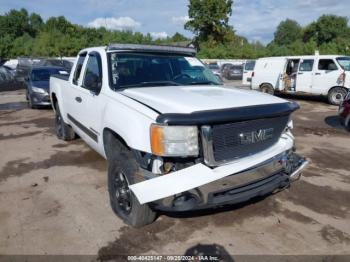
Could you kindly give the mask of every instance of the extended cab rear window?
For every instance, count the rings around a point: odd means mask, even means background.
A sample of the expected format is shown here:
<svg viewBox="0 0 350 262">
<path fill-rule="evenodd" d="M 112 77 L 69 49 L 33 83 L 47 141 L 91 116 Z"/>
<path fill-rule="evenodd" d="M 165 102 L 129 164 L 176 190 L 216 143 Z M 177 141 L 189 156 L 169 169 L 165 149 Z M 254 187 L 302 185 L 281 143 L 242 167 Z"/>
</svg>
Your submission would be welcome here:
<svg viewBox="0 0 350 262">
<path fill-rule="evenodd" d="M 84 53 L 80 54 L 78 59 L 76 67 L 74 72 L 73 79 L 73 84 L 78 85 L 78 81 L 81 74 L 82 69 L 85 59 L 87 55 L 87 53 Z"/>
</svg>

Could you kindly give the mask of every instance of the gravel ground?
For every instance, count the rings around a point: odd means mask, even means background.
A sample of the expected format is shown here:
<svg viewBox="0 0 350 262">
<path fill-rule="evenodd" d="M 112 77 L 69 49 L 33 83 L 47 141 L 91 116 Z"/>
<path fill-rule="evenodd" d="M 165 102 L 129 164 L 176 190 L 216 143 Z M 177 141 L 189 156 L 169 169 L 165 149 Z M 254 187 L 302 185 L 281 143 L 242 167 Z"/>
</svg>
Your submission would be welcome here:
<svg viewBox="0 0 350 262">
<path fill-rule="evenodd" d="M 80 140 L 68 143 L 59 140 L 55 137 L 53 127 L 53 113 L 51 109 L 32 110 L 27 108 L 23 91 L 0 92 L 0 254 L 23 254 L 28 255 L 59 254 L 89 254 L 104 259 L 114 254 L 138 255 L 143 254 L 187 254 L 211 252 L 234 255 L 254 254 L 325 255 L 350 254 L 350 135 L 338 123 L 336 107 L 328 105 L 323 100 L 306 98 L 305 99 L 286 97 L 297 101 L 302 108 L 294 114 L 294 133 L 296 137 L 298 150 L 310 160 L 311 164 L 301 179 L 285 190 L 276 194 L 240 205 L 200 213 L 178 214 L 161 214 L 155 223 L 140 229 L 135 229 L 127 226 L 113 214 L 109 206 L 106 184 L 106 173 L 107 163 Z"/>
</svg>

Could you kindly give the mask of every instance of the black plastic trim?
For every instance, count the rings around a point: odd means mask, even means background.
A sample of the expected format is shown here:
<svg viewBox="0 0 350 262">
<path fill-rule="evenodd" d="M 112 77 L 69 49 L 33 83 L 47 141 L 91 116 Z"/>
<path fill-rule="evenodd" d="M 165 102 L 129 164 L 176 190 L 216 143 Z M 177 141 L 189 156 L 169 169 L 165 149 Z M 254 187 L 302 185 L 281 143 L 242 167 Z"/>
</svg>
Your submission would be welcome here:
<svg viewBox="0 0 350 262">
<path fill-rule="evenodd" d="M 258 105 L 235 108 L 201 111 L 194 112 L 189 114 L 173 113 L 160 114 L 156 120 L 157 123 L 171 125 L 194 125 L 215 124 L 230 123 L 251 120 L 255 119 L 270 118 L 291 114 L 291 113 L 300 108 L 298 104 L 294 102 L 284 102 L 286 103 L 270 104 Z"/>
<path fill-rule="evenodd" d="M 98 142 L 98 138 L 97 133 L 96 135 L 93 131 L 86 127 L 74 118 L 69 114 L 67 114 L 68 119 L 75 125 L 85 133 L 92 139 L 97 143 Z"/>
</svg>

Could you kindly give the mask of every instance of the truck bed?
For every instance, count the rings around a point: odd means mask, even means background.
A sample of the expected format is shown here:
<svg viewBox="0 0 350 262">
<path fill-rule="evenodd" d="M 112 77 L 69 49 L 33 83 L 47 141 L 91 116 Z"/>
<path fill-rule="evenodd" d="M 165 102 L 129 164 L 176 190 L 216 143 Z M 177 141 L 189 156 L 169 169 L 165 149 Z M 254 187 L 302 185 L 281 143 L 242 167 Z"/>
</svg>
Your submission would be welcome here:
<svg viewBox="0 0 350 262">
<path fill-rule="evenodd" d="M 68 81 L 69 79 L 69 75 L 67 74 L 68 75 L 59 74 L 55 74 L 50 76 L 53 77 L 63 80 Z"/>
</svg>

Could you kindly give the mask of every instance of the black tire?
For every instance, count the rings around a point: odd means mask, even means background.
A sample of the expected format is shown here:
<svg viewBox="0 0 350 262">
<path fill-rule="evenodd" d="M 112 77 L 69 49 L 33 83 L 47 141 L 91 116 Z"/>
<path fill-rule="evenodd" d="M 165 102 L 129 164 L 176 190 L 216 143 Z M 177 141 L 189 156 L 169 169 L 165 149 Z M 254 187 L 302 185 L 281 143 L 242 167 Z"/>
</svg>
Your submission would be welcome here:
<svg viewBox="0 0 350 262">
<path fill-rule="evenodd" d="M 345 123 L 345 129 L 350 132 L 350 119 L 346 122 L 348 123 Z M 345 119 L 345 121 L 346 121 L 346 120 Z"/>
<path fill-rule="evenodd" d="M 60 139 L 66 141 L 70 141 L 74 139 L 75 139 L 75 134 L 74 130 L 70 126 L 65 123 L 61 115 L 58 103 L 56 101 L 55 106 L 55 113 L 56 111 L 55 118 L 55 126 L 56 136 Z"/>
<path fill-rule="evenodd" d="M 343 101 L 347 94 L 347 90 L 345 88 L 341 87 L 335 87 L 331 89 L 328 94 L 328 100 L 329 104 L 334 105 L 338 105 Z"/>
<path fill-rule="evenodd" d="M 123 144 L 116 139 L 113 142 L 113 147 L 112 156 L 109 156 L 108 161 L 109 164 L 108 169 L 108 188 L 111 207 L 115 214 L 122 219 L 125 223 L 135 227 L 141 227 L 151 223 L 156 219 L 156 212 L 151 209 L 148 204 L 141 205 L 137 198 L 129 188 L 128 185 L 135 183 L 135 176 L 140 168 L 131 151 Z"/>
<path fill-rule="evenodd" d="M 261 92 L 266 93 L 272 95 L 274 95 L 274 88 L 269 84 L 263 84 L 260 88 Z"/>
<path fill-rule="evenodd" d="M 29 108 L 34 109 L 36 109 L 38 107 L 34 105 L 32 99 L 30 95 L 28 97 L 28 104 Z"/>
</svg>

